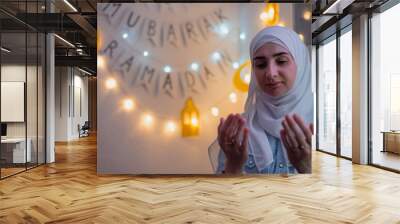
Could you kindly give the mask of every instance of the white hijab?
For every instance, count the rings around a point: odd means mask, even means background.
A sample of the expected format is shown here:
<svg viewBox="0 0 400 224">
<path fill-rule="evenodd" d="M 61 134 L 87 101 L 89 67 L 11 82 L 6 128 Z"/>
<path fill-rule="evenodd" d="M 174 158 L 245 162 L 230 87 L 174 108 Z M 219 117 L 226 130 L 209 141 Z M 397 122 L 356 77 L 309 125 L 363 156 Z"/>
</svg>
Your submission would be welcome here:
<svg viewBox="0 0 400 224">
<path fill-rule="evenodd" d="M 299 37 L 297 33 L 288 28 L 277 26 L 265 28 L 258 32 L 251 42 L 250 47 L 250 58 L 253 65 L 253 56 L 257 50 L 265 44 L 270 42 L 278 44 L 288 50 L 291 54 L 297 66 L 297 72 L 295 81 L 292 88 L 288 92 L 282 96 L 277 97 L 271 96 L 263 92 L 259 87 L 254 73 L 252 68 L 251 79 L 248 95 L 245 106 L 245 115 L 249 131 L 249 148 L 248 152 L 254 156 L 255 162 L 258 170 L 262 170 L 273 162 L 273 157 L 271 147 L 267 137 L 266 133 L 280 139 L 280 130 L 283 128 L 281 123 L 285 115 L 296 113 L 302 117 L 307 125 L 313 121 L 313 96 L 311 88 L 311 68 L 308 49 Z M 286 160 L 288 162 L 286 150 L 281 142 Z"/>
</svg>

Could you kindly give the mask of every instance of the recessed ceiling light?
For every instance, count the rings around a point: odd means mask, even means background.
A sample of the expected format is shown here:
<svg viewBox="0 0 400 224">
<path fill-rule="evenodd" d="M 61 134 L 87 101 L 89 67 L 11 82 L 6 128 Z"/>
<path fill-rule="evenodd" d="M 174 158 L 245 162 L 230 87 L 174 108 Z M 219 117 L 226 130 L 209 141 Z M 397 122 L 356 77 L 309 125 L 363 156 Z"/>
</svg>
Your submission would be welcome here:
<svg viewBox="0 0 400 224">
<path fill-rule="evenodd" d="M 79 70 L 84 73 L 88 75 L 92 75 L 93 74 L 89 72 L 82 69 L 78 67 L 78 71 Z"/>
<path fill-rule="evenodd" d="M 75 48 L 75 45 L 74 45 L 70 42 L 60 36 L 56 34 L 53 35 L 68 45 L 74 48 Z"/>
<path fill-rule="evenodd" d="M 64 0 L 64 1 L 73 11 L 78 12 L 78 10 L 69 2 L 67 1 L 69 0 Z"/>
<path fill-rule="evenodd" d="M 3 51 L 7 53 L 10 53 L 12 51 L 4 47 L 1 47 L 1 51 Z"/>
</svg>

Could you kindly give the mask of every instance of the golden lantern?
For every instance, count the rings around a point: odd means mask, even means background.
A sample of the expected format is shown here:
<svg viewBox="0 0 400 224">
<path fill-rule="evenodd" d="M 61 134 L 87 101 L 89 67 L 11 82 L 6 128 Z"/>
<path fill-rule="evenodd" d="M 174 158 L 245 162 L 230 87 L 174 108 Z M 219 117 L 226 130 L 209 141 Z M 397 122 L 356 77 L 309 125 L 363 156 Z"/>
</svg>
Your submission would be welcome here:
<svg viewBox="0 0 400 224">
<path fill-rule="evenodd" d="M 275 3 L 267 3 L 263 11 L 260 15 L 260 18 L 263 22 L 265 26 L 272 26 L 276 25 L 279 21 L 279 4 Z"/>
<path fill-rule="evenodd" d="M 191 97 L 190 97 L 186 100 L 185 105 L 181 113 L 182 137 L 196 136 L 199 135 L 199 118 L 200 120 L 199 112 L 194 103 Z"/>
</svg>

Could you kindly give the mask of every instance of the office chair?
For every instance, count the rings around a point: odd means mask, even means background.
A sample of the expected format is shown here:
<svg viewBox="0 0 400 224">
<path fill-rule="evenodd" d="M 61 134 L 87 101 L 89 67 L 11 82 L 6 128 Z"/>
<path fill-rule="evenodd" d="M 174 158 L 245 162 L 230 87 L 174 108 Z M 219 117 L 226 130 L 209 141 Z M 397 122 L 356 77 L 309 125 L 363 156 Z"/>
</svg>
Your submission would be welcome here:
<svg viewBox="0 0 400 224">
<path fill-rule="evenodd" d="M 85 121 L 84 125 L 81 128 L 79 124 L 78 126 L 79 132 L 79 138 L 82 137 L 86 137 L 90 134 L 88 132 L 90 128 L 89 121 Z"/>
</svg>

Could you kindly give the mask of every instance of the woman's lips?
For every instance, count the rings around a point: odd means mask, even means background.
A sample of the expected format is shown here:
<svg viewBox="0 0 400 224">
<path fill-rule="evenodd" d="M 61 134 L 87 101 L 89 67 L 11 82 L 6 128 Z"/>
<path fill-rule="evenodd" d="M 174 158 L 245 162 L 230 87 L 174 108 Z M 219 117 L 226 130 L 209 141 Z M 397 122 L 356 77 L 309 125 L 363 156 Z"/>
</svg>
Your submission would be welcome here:
<svg viewBox="0 0 400 224">
<path fill-rule="evenodd" d="M 282 82 L 276 82 L 272 83 L 268 83 L 266 84 L 268 88 L 274 89 L 278 88 L 282 86 Z"/>
</svg>

